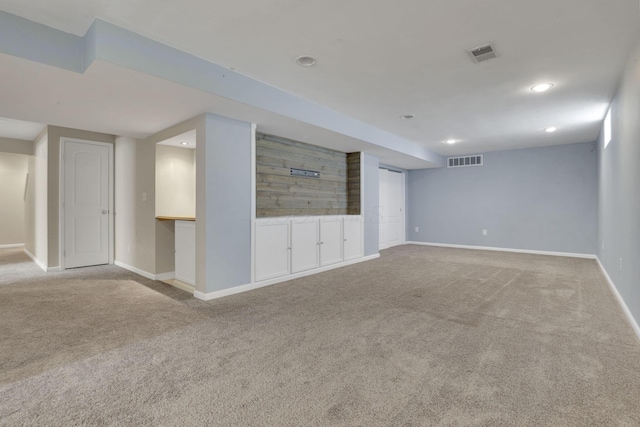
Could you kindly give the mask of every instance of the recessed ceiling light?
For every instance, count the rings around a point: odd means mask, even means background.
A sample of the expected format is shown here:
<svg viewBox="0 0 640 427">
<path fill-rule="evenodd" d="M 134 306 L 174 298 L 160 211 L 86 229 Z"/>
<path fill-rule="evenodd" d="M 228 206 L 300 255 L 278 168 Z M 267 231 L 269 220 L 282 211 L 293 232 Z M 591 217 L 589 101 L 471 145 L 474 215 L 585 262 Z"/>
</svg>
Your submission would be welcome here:
<svg viewBox="0 0 640 427">
<path fill-rule="evenodd" d="M 552 133 L 556 131 L 557 131 L 557 127 L 549 127 L 543 130 L 548 133 Z"/>
<path fill-rule="evenodd" d="M 445 143 L 450 144 L 454 144 L 458 142 L 456 139 L 449 139 L 445 141 Z"/>
<path fill-rule="evenodd" d="M 541 83 L 543 84 L 538 84 L 532 87 L 531 90 L 538 93 L 547 91 L 548 90 L 554 86 L 553 84 L 549 83 Z"/>
<path fill-rule="evenodd" d="M 300 57 L 296 58 L 296 63 L 301 66 L 306 67 L 310 67 L 315 65 L 316 63 L 316 59 L 310 56 L 298 56 Z"/>
<path fill-rule="evenodd" d="M 409 120 L 414 118 L 415 116 L 411 114 L 409 114 L 401 116 L 401 119 L 405 120 Z"/>
<path fill-rule="evenodd" d="M 186 142 L 181 142 L 181 145 L 188 145 L 188 143 Z"/>
</svg>

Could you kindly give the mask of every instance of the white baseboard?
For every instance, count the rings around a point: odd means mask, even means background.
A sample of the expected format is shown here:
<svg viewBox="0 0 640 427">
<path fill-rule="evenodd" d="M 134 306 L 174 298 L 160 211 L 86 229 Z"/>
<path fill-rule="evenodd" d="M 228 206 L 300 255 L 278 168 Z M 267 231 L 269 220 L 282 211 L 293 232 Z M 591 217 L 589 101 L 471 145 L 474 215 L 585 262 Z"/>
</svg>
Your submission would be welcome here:
<svg viewBox="0 0 640 427">
<path fill-rule="evenodd" d="M 163 282 L 170 285 L 182 290 L 190 293 L 193 294 L 195 290 L 195 287 L 178 279 L 173 279 L 163 280 Z"/>
<path fill-rule="evenodd" d="M 37 266 L 41 268 L 44 272 L 47 272 L 47 266 L 33 255 L 32 253 L 25 248 L 23 250 L 25 254 L 31 258 Z"/>
<path fill-rule="evenodd" d="M 207 301 L 232 295 L 257 289 L 275 284 L 308 276 L 346 266 L 379 258 L 379 254 L 372 255 L 352 260 L 340 263 L 309 270 L 276 278 L 238 286 L 218 291 L 208 293 L 204 293 L 196 290 L 194 294 L 195 297 L 204 301 Z"/>
<path fill-rule="evenodd" d="M 195 280 L 193 281 L 183 277 L 180 277 L 176 274 L 175 273 L 173 279 L 177 280 L 181 282 L 190 286 L 195 287 Z"/>
<path fill-rule="evenodd" d="M 544 255 L 576 258 L 597 259 L 597 256 L 593 254 L 585 254 L 575 253 L 559 252 L 543 251 L 519 249 L 476 246 L 449 244 L 412 241 L 408 241 L 406 244 L 440 247 L 453 248 L 465 249 L 480 250 L 493 251 L 508 252 L 529 254 Z"/>
<path fill-rule="evenodd" d="M 137 268 L 132 266 L 116 260 L 114 263 L 116 266 L 120 267 L 149 279 L 158 281 L 169 280 L 175 278 L 175 272 L 161 273 L 157 275 Z"/>
<path fill-rule="evenodd" d="M 161 281 L 173 279 L 175 278 L 175 271 L 170 272 L 164 273 L 163 273 L 155 275 L 155 280 Z"/>
<path fill-rule="evenodd" d="M 114 263 L 117 266 L 123 268 L 127 270 L 135 273 L 151 280 L 155 280 L 155 275 L 127 264 L 121 262 L 116 260 Z"/>
<path fill-rule="evenodd" d="M 57 267 L 48 267 L 46 270 L 46 272 L 57 272 L 62 271 L 62 268 L 59 266 L 55 266 Z"/>
<path fill-rule="evenodd" d="M 638 338 L 640 341 L 640 327 L 620 294 L 617 289 L 614 283 L 608 274 L 605 268 L 599 259 L 600 258 L 595 258 L 611 289 L 627 318 Z"/>
<path fill-rule="evenodd" d="M 0 245 L 0 249 L 4 249 L 19 248 L 24 247 L 24 243 L 20 243 L 16 244 L 8 244 Z"/>
</svg>

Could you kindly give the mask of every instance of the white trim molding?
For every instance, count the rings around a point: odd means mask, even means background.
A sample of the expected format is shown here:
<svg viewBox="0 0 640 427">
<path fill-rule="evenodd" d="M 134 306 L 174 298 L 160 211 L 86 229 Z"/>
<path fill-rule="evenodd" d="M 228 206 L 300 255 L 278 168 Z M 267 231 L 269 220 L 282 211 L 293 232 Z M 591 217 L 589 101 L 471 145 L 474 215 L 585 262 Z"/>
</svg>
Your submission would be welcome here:
<svg viewBox="0 0 640 427">
<path fill-rule="evenodd" d="M 507 248 L 489 247 L 465 245 L 449 244 L 413 241 L 409 241 L 405 243 L 408 244 L 439 247 L 464 249 L 481 250 L 491 251 L 508 252 L 541 255 L 565 257 L 591 259 L 597 259 L 597 256 L 593 254 L 587 254 L 575 253 L 561 252 L 543 251 Z"/>
<path fill-rule="evenodd" d="M 195 290 L 195 287 L 178 279 L 171 279 L 167 280 L 163 280 L 163 283 L 165 283 L 182 290 L 190 293 L 193 294 Z"/>
<path fill-rule="evenodd" d="M 19 243 L 17 244 L 10 244 L 0 245 L 0 249 L 7 249 L 16 248 L 20 248 L 24 247 L 24 243 Z"/>
<path fill-rule="evenodd" d="M 175 278 L 175 272 L 171 272 L 156 274 L 151 273 L 132 266 L 116 260 L 114 263 L 117 266 L 137 274 L 151 280 L 159 281 L 170 280 Z"/>
<path fill-rule="evenodd" d="M 224 297 L 257 289 L 279 283 L 324 272 L 354 264 L 379 258 L 380 254 L 376 254 L 368 256 L 344 262 L 338 264 L 334 264 L 297 273 L 291 274 L 276 278 L 238 286 L 208 293 L 204 293 L 196 290 L 193 295 L 200 300 L 207 301 Z"/>
<path fill-rule="evenodd" d="M 613 293 L 629 322 L 637 337 L 640 341 L 640 327 L 626 304 L 624 300 L 618 291 L 614 283 L 608 274 L 605 268 L 599 259 L 600 258 L 595 258 L 598 264 Z"/>
<path fill-rule="evenodd" d="M 23 250 L 25 254 L 31 258 L 37 266 L 43 270 L 45 272 L 47 272 L 47 266 L 41 261 L 34 256 L 30 251 L 25 248 Z"/>
<path fill-rule="evenodd" d="M 154 276 L 155 278 L 154 280 L 160 281 L 171 280 L 176 278 L 175 271 L 171 271 L 173 272 L 169 272 L 157 274 Z"/>
</svg>

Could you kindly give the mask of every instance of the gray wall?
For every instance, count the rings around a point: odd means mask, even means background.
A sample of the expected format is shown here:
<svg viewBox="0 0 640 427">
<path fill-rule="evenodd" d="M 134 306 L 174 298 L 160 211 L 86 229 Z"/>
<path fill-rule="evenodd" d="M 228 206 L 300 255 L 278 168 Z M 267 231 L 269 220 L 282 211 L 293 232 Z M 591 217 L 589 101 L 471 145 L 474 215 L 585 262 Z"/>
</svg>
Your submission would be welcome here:
<svg viewBox="0 0 640 427">
<path fill-rule="evenodd" d="M 114 199 L 115 209 L 115 260 L 128 265 L 142 268 L 142 266 L 136 259 L 137 250 L 136 239 L 138 232 L 136 225 L 136 217 L 138 194 L 136 190 L 136 165 L 137 161 L 136 150 L 137 139 L 125 137 L 117 137 L 115 141 L 114 165 L 115 169 L 114 179 L 115 183 Z"/>
<path fill-rule="evenodd" d="M 33 156 L 29 156 L 28 167 L 28 171 L 29 175 L 25 200 L 25 250 L 29 252 L 36 261 L 40 267 L 46 270 L 48 264 L 47 255 L 48 224 L 47 226 L 48 175 L 47 171 L 48 155 L 48 140 L 47 133 L 45 128 L 36 139 L 33 143 Z"/>
<path fill-rule="evenodd" d="M 0 137 L 0 201 L 0 245 L 26 244 L 25 227 L 26 212 L 25 208 L 27 196 L 26 179 L 29 169 L 29 163 L 33 157 L 34 141 L 5 138 Z"/>
<path fill-rule="evenodd" d="M 32 141 L 17 139 L 6 138 L 0 137 L 0 152 L 4 153 L 8 153 L 29 155 L 33 155 L 34 146 L 34 142 Z"/>
<path fill-rule="evenodd" d="M 196 287 L 198 291 L 208 293 L 251 283 L 251 228 L 253 203 L 252 198 L 252 149 L 254 130 L 250 123 L 242 122 L 206 113 L 206 130 L 204 134 L 197 132 L 196 165 L 197 184 L 196 193 L 196 245 L 197 249 L 196 270 Z"/>
<path fill-rule="evenodd" d="M 602 134 L 598 143 L 599 155 L 599 243 L 598 257 L 621 295 L 636 321 L 640 323 L 640 142 L 640 107 L 640 45 L 630 58 L 617 94 L 612 104 L 612 140 L 604 150 Z M 622 268 L 619 262 L 622 258 Z"/>
<path fill-rule="evenodd" d="M 597 249 L 597 154 L 594 143 L 578 144 L 484 153 L 484 166 L 476 167 L 430 169 L 409 171 L 409 201 L 407 231 L 407 240 L 424 242 L 588 254 L 595 254 Z M 487 236 L 483 236 L 483 229 L 487 229 Z"/>
<path fill-rule="evenodd" d="M 0 152 L 0 246 L 5 245 L 25 244 L 25 216 L 26 182 L 28 172 L 29 156 L 22 154 L 4 153 Z"/>
<path fill-rule="evenodd" d="M 363 194 L 362 192 L 363 202 L 364 232 L 364 256 L 379 254 L 379 159 L 374 155 L 367 153 L 362 153 L 362 172 Z"/>
</svg>

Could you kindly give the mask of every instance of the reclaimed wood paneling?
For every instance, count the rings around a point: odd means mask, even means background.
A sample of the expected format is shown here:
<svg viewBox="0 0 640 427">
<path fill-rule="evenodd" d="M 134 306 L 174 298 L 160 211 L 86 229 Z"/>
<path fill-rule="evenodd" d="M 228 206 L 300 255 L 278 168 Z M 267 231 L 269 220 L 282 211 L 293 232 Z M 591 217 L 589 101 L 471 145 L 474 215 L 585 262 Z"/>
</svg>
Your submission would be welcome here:
<svg viewBox="0 0 640 427">
<path fill-rule="evenodd" d="M 348 184 L 347 188 L 348 208 L 348 215 L 361 215 L 361 187 L 360 178 L 361 172 L 360 153 L 358 152 L 347 154 L 347 168 Z"/>
<path fill-rule="evenodd" d="M 350 205 L 356 206 L 349 197 L 356 197 L 355 192 L 348 187 L 356 185 L 358 187 L 357 196 L 358 215 L 360 206 L 359 195 L 359 152 L 358 156 L 357 175 L 354 170 L 354 161 L 349 167 L 347 154 L 338 151 L 290 140 L 259 135 L 256 142 L 256 217 L 332 215 L 341 215 L 351 213 Z M 320 172 L 320 178 L 308 178 L 291 175 L 291 168 L 310 170 Z"/>
</svg>

